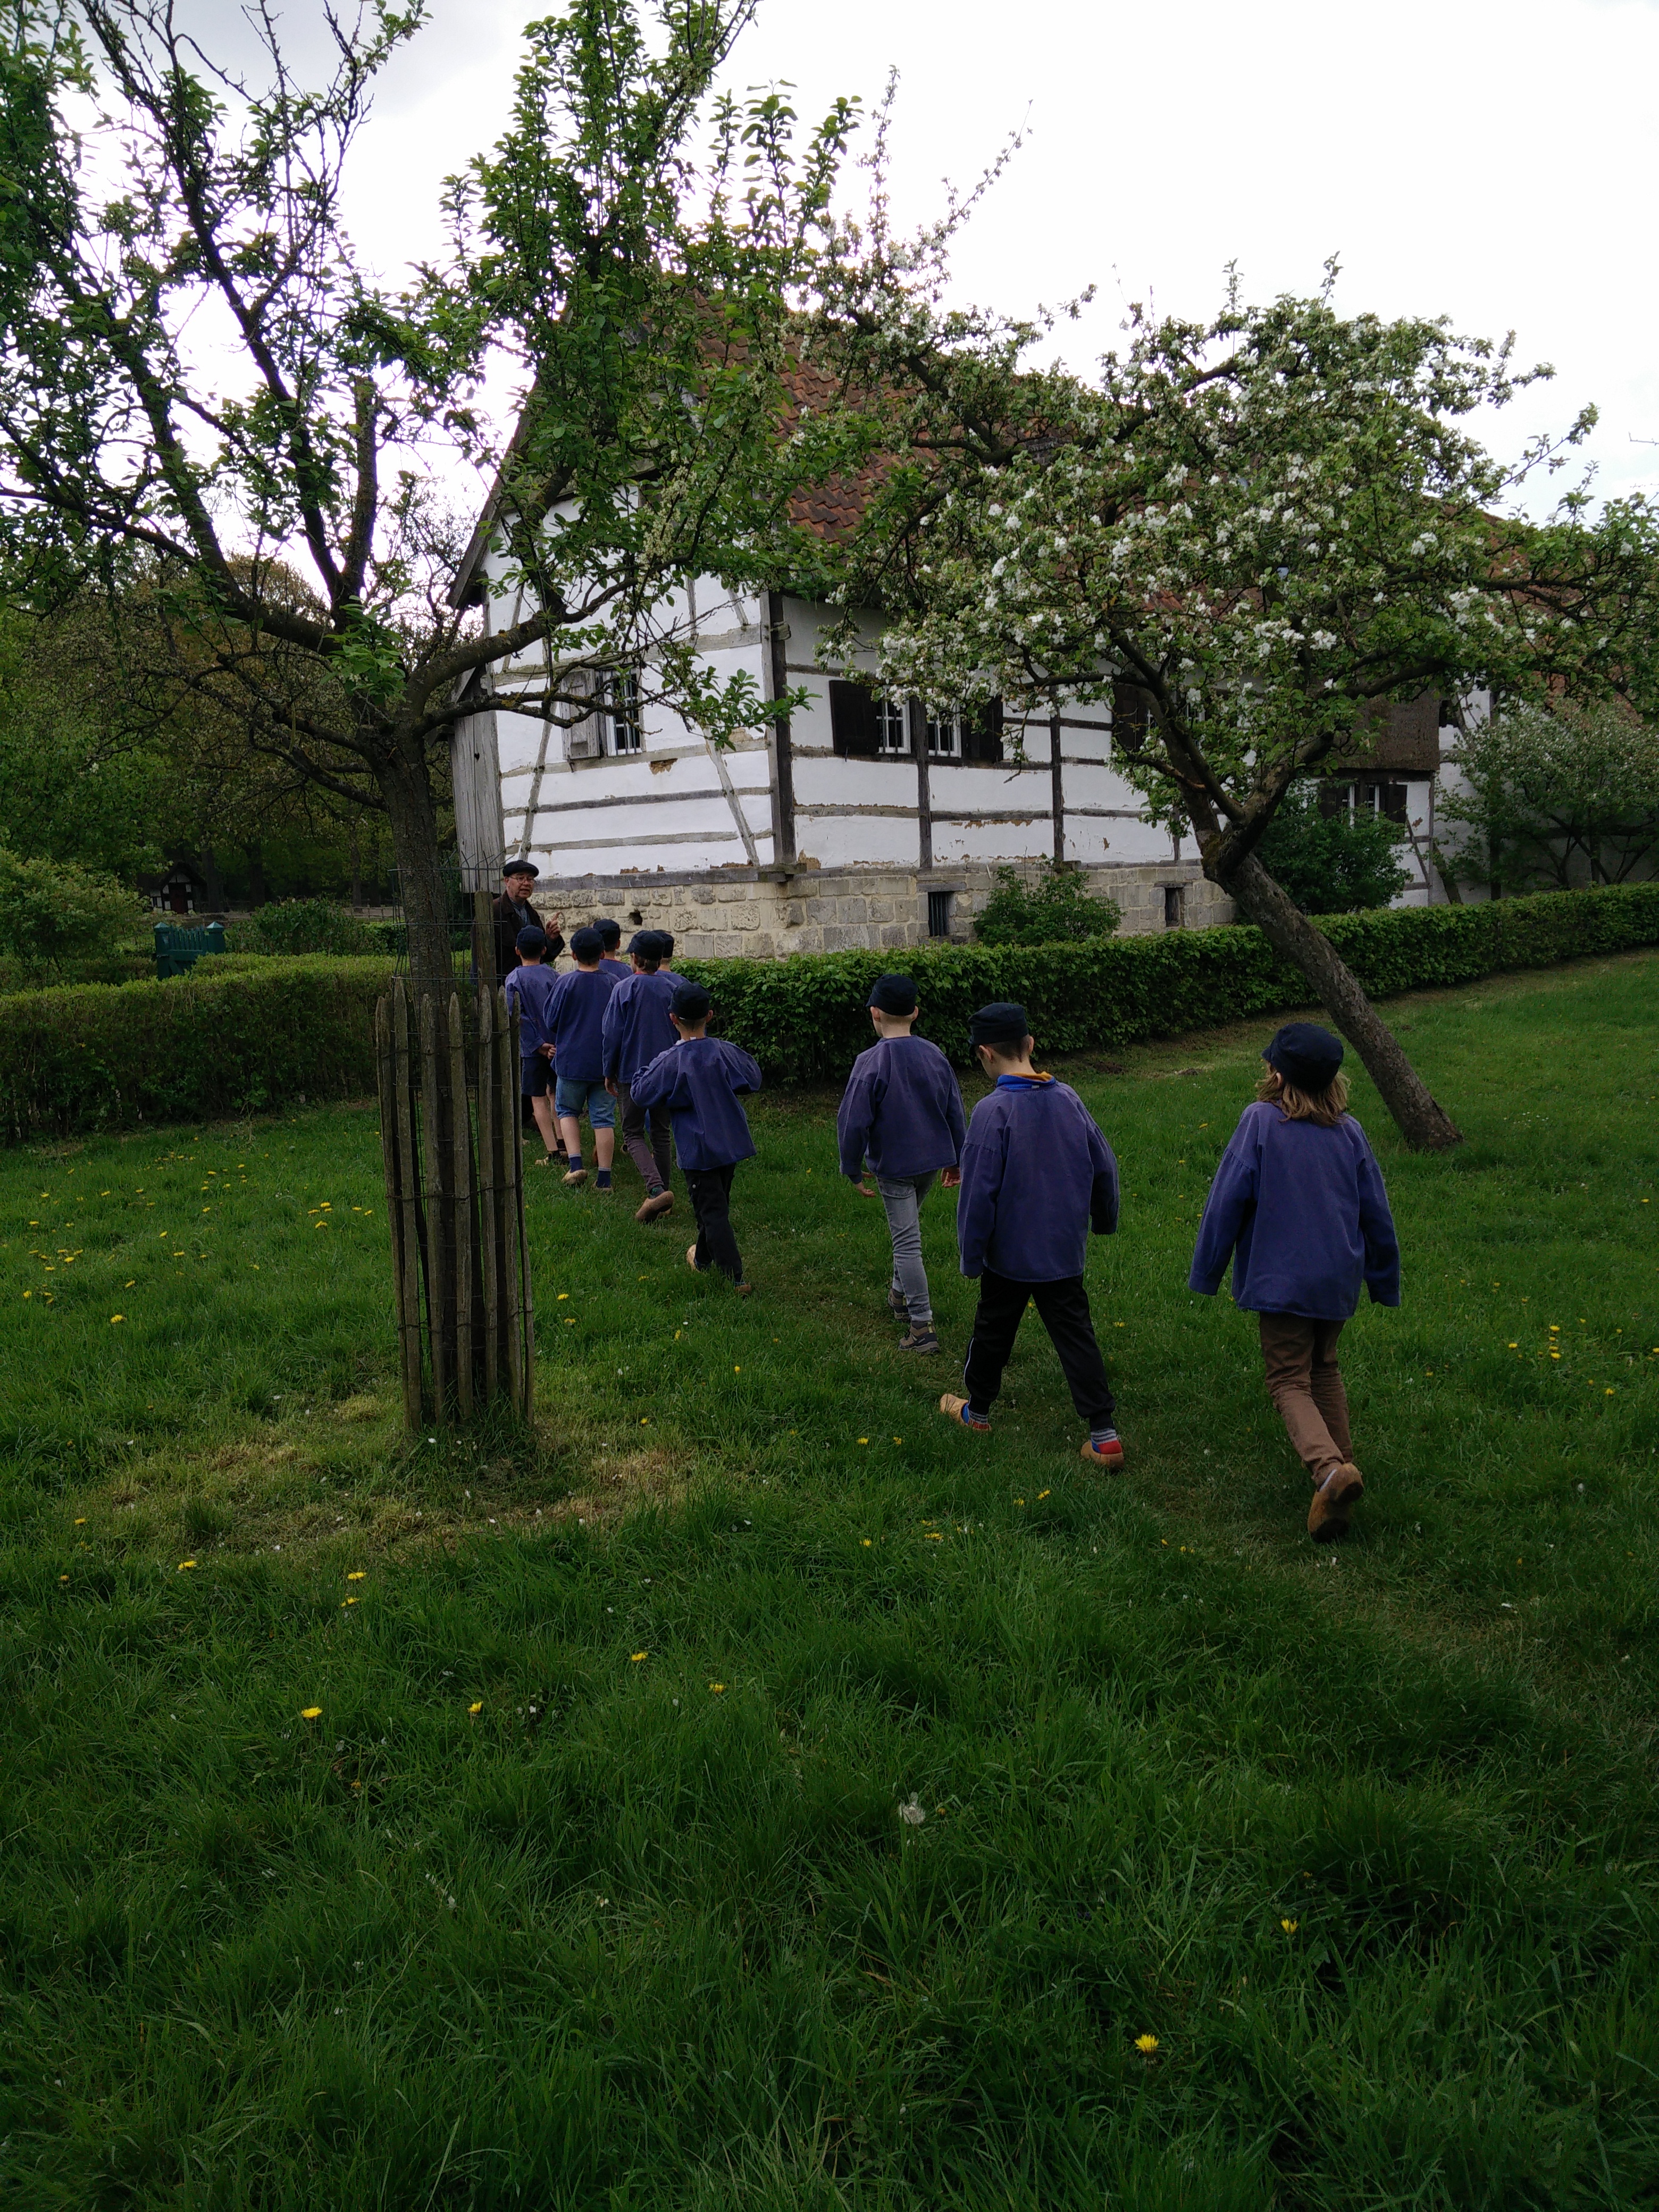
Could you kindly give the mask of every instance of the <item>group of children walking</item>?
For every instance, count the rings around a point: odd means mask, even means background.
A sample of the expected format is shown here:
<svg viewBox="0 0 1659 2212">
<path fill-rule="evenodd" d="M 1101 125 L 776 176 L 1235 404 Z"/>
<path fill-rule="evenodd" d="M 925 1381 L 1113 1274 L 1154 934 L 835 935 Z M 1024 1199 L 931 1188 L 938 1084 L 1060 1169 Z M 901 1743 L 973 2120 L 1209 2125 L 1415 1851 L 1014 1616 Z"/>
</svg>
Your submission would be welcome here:
<svg viewBox="0 0 1659 2212">
<path fill-rule="evenodd" d="M 1036 1307 L 1086 1431 L 1081 1456 L 1109 1470 L 1124 1465 L 1115 1403 L 1084 1283 L 1087 1236 L 1116 1230 L 1121 1184 L 1112 1149 L 1076 1091 L 1032 1064 L 1033 1039 L 1022 1006 L 998 1002 L 973 1015 L 969 1043 L 993 1089 L 966 1119 L 954 1069 L 939 1048 L 912 1033 L 921 1007 L 910 977 L 880 977 L 867 1002 L 876 1042 L 855 1059 L 836 1117 L 841 1172 L 885 1208 L 893 1257 L 888 1307 L 904 1328 L 898 1349 L 923 1358 L 941 1352 L 922 1255 L 920 1211 L 934 1182 L 956 1192 L 960 1272 L 980 1285 L 959 1394 L 944 1393 L 939 1410 L 969 1434 L 984 1436 L 1027 1305 Z M 1340 1041 L 1316 1024 L 1281 1027 L 1262 1053 L 1267 1068 L 1218 1165 L 1203 1216 L 1188 1284 L 1212 1296 L 1231 1260 L 1234 1304 L 1258 1315 L 1267 1389 L 1314 1486 L 1307 1529 L 1316 1541 L 1340 1535 L 1364 1487 L 1353 1453 L 1336 1343 L 1364 1287 L 1374 1304 L 1399 1304 L 1401 1256 L 1379 1168 L 1361 1127 L 1348 1113 Z M 672 1210 L 670 1131 L 697 1227 L 686 1261 L 698 1273 L 718 1267 L 744 1297 L 750 1290 L 729 1215 L 734 1169 L 757 1151 L 740 1100 L 761 1088 L 761 1071 L 748 1053 L 708 1034 L 708 993 L 666 968 L 673 939 L 646 929 L 633 937 L 628 964 L 607 955 L 599 928 L 577 929 L 568 945 L 576 967 L 558 975 L 545 965 L 546 936 L 526 927 L 506 988 L 520 1014 L 523 1082 L 551 1163 L 563 1149 L 567 1187 L 587 1182 L 580 1121 L 592 1131 L 597 1189 L 611 1190 L 617 1105 L 629 1154 L 647 1187 L 635 1218 L 648 1222 Z"/>
</svg>

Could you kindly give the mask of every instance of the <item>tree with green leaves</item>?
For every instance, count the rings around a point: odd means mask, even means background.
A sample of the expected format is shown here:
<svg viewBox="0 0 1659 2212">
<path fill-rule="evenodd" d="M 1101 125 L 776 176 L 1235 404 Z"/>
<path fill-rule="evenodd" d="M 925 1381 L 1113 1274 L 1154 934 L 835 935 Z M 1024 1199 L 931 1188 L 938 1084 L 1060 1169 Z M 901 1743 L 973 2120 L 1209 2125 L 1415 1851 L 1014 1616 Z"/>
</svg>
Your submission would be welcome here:
<svg viewBox="0 0 1659 2212">
<path fill-rule="evenodd" d="M 417 990 L 450 989 L 449 921 L 440 818 L 441 775 L 454 726 L 493 683 L 500 703 L 563 722 L 589 711 L 593 672 L 617 666 L 716 742 L 791 705 L 760 700 L 751 678 L 720 680 L 690 652 L 673 585 L 700 572 L 738 586 L 771 580 L 799 469 L 781 444 L 793 306 L 811 265 L 851 117 L 843 102 L 803 143 L 785 99 L 713 100 L 710 88 L 756 0 L 580 1 L 530 27 L 508 131 L 448 191 L 447 252 L 393 288 L 364 267 L 344 228 L 341 192 L 379 71 L 421 28 L 422 6 L 376 0 L 353 22 L 331 17 L 336 65 L 320 86 L 296 82 L 262 5 L 264 66 L 255 82 L 214 63 L 161 0 L 17 0 L 0 72 L 0 585 L 37 609 L 92 593 L 148 610 L 129 641 L 131 688 L 164 720 L 188 689 L 295 778 L 348 806 L 383 811 L 396 848 Z M 505 554 L 495 620 L 449 599 L 473 516 L 453 512 L 458 470 L 493 486 L 492 523 Z M 508 422 L 486 404 L 490 379 L 518 386 Z"/>
<path fill-rule="evenodd" d="M 1462 840 L 1442 860 L 1461 880 L 1487 884 L 1496 894 L 1625 882 L 1650 870 L 1659 848 L 1659 728 L 1620 701 L 1601 701 L 1583 708 L 1565 700 L 1503 702 L 1491 718 L 1471 720 L 1450 757 L 1460 778 L 1442 795 L 1439 814 L 1462 826 Z"/>
<path fill-rule="evenodd" d="M 1501 519 L 1498 510 L 1533 471 L 1555 467 L 1593 418 L 1509 467 L 1488 455 L 1468 427 L 1471 415 L 1504 405 L 1524 383 L 1504 349 L 1456 337 L 1443 321 L 1340 315 L 1330 290 L 1252 307 L 1232 286 L 1218 314 L 1202 324 L 1132 310 L 1122 350 L 1106 356 L 1096 380 L 1026 365 L 1045 329 L 944 307 L 950 222 L 907 247 L 892 240 L 878 198 L 875 224 L 842 233 L 824 270 L 823 352 L 879 401 L 841 411 L 841 466 L 881 462 L 879 484 L 836 587 L 849 611 L 875 603 L 891 610 L 881 668 L 891 691 L 951 706 L 999 696 L 1012 718 L 1043 720 L 1069 699 L 1113 701 L 1115 761 L 1162 822 L 1194 836 L 1206 872 L 1297 966 L 1365 1065 L 1409 1143 L 1433 1148 L 1458 1141 L 1455 1131 L 1334 949 L 1267 872 L 1261 842 L 1292 787 L 1364 750 L 1376 704 L 1496 679 L 1521 692 L 1560 679 L 1587 691 L 1630 681 L 1651 659 L 1655 519 L 1639 501 L 1613 507 L 1592 526 L 1576 492 L 1542 527 Z"/>
<path fill-rule="evenodd" d="M 1322 804 L 1321 786 L 1310 781 L 1285 792 L 1257 848 L 1261 864 L 1281 890 L 1306 915 L 1337 914 L 1388 906 L 1411 878 L 1400 856 L 1407 835 L 1402 827 L 1368 805 Z"/>
</svg>

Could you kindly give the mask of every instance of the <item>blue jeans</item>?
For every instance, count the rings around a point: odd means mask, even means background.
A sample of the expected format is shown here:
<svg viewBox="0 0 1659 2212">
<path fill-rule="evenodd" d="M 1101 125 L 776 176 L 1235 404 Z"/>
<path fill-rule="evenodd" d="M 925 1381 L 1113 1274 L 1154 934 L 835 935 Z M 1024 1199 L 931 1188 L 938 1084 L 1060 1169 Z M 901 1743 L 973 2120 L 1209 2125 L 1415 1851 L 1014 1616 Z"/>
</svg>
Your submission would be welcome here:
<svg viewBox="0 0 1659 2212">
<path fill-rule="evenodd" d="M 872 1176 L 887 1213 L 893 1252 L 893 1287 L 903 1294 L 912 1327 L 930 1327 L 932 1322 L 931 1298 L 922 1256 L 920 1225 L 920 1206 L 936 1178 L 932 1170 L 921 1176 L 898 1177 Z"/>
<path fill-rule="evenodd" d="M 560 1077 L 556 1080 L 555 1093 L 556 1113 L 562 1117 L 580 1118 L 585 1110 L 592 1129 L 615 1128 L 616 1103 L 602 1080 L 588 1081 L 583 1079 Z"/>
</svg>

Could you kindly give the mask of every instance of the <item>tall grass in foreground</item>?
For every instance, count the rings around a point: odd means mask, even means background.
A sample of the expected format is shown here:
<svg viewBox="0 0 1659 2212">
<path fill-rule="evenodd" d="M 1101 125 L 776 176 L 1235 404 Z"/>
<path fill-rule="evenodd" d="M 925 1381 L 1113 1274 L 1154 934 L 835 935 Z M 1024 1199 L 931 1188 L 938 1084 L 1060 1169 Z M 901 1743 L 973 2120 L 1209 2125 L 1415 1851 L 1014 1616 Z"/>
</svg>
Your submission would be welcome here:
<svg viewBox="0 0 1659 2212">
<path fill-rule="evenodd" d="M 1121 1483 L 1092 1475 L 1047 1340 L 1029 1329 L 988 1443 L 953 1435 L 932 1408 L 952 1369 L 902 1358 L 883 1312 L 884 1218 L 836 1178 L 829 1101 L 762 1100 L 734 1212 L 758 1295 L 745 1306 L 684 1268 L 685 1224 L 635 1230 L 629 1180 L 610 1203 L 532 1179 L 543 1407 L 537 1435 L 398 1440 L 374 1115 L 342 1111 L 0 1158 L 0 2185 L 38 2207 L 1616 2207 L 1659 2202 L 1652 1603 L 1659 1413 L 1659 960 L 1644 956 L 1398 1005 L 1412 1051 L 1471 1139 L 1449 1160 L 1401 1154 L 1362 1082 L 1355 1103 L 1382 1157 L 1407 1249 L 1406 1306 L 1357 1322 L 1345 1352 L 1369 1495 L 1354 1540 L 1321 1554 L 1301 1534 L 1307 1490 L 1262 1394 L 1250 1321 L 1182 1287 L 1201 1194 L 1256 1069 L 1254 1030 L 1133 1054 L 1125 1073 L 1072 1068 L 1125 1165 L 1123 1233 L 1091 1249 L 1091 1279 L 1132 1460 Z M 971 1306 L 938 1197 L 924 1217 L 944 1337 L 959 1351 Z"/>
</svg>

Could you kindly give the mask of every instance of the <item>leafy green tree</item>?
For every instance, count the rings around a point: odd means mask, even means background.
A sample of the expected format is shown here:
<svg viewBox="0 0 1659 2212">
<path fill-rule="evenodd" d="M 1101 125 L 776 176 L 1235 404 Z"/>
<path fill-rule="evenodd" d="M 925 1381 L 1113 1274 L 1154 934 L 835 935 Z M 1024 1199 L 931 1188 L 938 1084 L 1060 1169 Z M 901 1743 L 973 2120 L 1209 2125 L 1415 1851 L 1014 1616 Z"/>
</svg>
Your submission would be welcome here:
<svg viewBox="0 0 1659 2212">
<path fill-rule="evenodd" d="M 357 24 L 331 16 L 337 63 L 326 83 L 301 85 L 281 58 L 271 12 L 255 14 L 269 50 L 258 82 L 216 67 L 162 0 L 17 0 L 0 67 L 0 584 L 38 606 L 142 585 L 164 640 L 134 670 L 164 717 L 188 690 L 308 787 L 386 814 L 397 852 L 416 988 L 447 990 L 450 966 L 441 786 L 453 728 L 492 684 L 501 702 L 561 721 L 587 711 L 592 672 L 618 665 L 716 742 L 790 708 L 697 661 L 671 586 L 689 572 L 750 585 L 772 579 L 799 466 L 780 446 L 795 292 L 809 271 L 851 116 L 841 103 L 797 152 L 797 118 L 777 95 L 709 104 L 710 85 L 755 2 L 582 0 L 531 27 L 509 130 L 448 191 L 449 248 L 399 289 L 380 283 L 356 255 L 342 216 L 342 186 L 377 72 L 420 28 L 422 8 L 374 0 Z M 448 596 L 468 536 L 446 489 L 461 465 L 489 483 L 508 568 L 489 622 Z M 510 438 L 486 404 L 488 379 L 516 382 L 524 404 Z"/>
<path fill-rule="evenodd" d="M 998 886 L 974 921 L 977 939 L 988 945 L 1030 945 L 1092 939 L 1115 935 L 1121 921 L 1121 910 L 1115 901 L 1094 895 L 1078 870 L 1053 866 L 1033 884 L 1027 884 L 1013 867 L 997 868 Z"/>
<path fill-rule="evenodd" d="M 111 876 L 76 866 L 40 858 L 25 859 L 0 845 L 0 957 L 15 962 L 27 975 L 34 975 L 132 935 L 148 916 L 143 902 Z"/>
<path fill-rule="evenodd" d="M 836 588 L 848 608 L 881 602 L 899 617 L 884 641 L 883 676 L 893 692 L 952 706 L 1000 695 L 1010 710 L 1042 720 L 1070 698 L 1114 701 L 1116 762 L 1163 820 L 1194 834 L 1206 872 L 1303 972 L 1369 1071 L 1410 1143 L 1444 1146 L 1458 1135 L 1335 951 L 1273 878 L 1259 848 L 1288 791 L 1351 743 L 1374 704 L 1492 678 L 1522 691 L 1559 675 L 1587 690 L 1635 680 L 1652 662 L 1655 520 L 1641 502 L 1614 503 L 1591 528 L 1573 495 L 1545 528 L 1495 518 L 1505 497 L 1562 453 L 1539 445 L 1512 469 L 1491 458 L 1467 427 L 1475 411 L 1503 407 L 1522 383 L 1504 349 L 1455 337 L 1443 321 L 1340 316 L 1329 293 L 1249 307 L 1234 289 L 1206 324 L 1132 311 L 1124 344 L 1092 381 L 1025 364 L 1042 329 L 943 307 L 950 224 L 905 247 L 877 224 L 842 236 L 823 274 L 824 346 L 848 384 L 880 398 L 842 410 L 842 466 L 890 456 Z"/>
<path fill-rule="evenodd" d="M 1464 781 L 1443 793 L 1438 812 L 1465 829 L 1462 842 L 1443 863 L 1462 880 L 1488 883 L 1498 893 L 1623 882 L 1650 870 L 1659 849 L 1659 728 L 1620 703 L 1605 701 L 1582 707 L 1564 700 L 1544 704 L 1523 701 L 1503 706 L 1490 720 L 1473 723 L 1450 757 Z"/>
<path fill-rule="evenodd" d="M 1322 811 L 1317 784 L 1293 786 L 1281 799 L 1257 848 L 1262 866 L 1304 915 L 1322 915 L 1388 906 L 1411 878 L 1399 852 L 1406 834 L 1395 823 L 1366 805 Z"/>
</svg>

